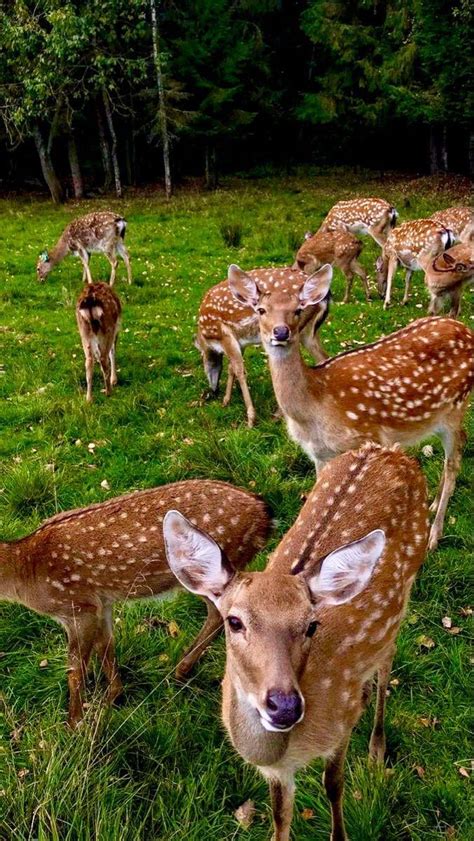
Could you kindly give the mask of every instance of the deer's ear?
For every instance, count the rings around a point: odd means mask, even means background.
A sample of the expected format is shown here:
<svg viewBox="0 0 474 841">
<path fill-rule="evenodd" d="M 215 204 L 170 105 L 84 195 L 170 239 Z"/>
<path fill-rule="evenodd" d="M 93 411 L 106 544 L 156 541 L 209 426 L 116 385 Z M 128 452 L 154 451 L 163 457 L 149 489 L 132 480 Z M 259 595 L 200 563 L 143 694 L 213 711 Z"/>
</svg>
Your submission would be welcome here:
<svg viewBox="0 0 474 841">
<path fill-rule="evenodd" d="M 228 280 L 231 291 L 235 298 L 241 303 L 243 303 L 253 308 L 257 306 L 261 294 L 256 283 L 253 278 L 242 270 L 236 264 L 231 264 L 228 269 Z"/>
<path fill-rule="evenodd" d="M 446 264 L 451 266 L 455 263 L 455 259 L 448 253 L 444 251 L 443 255 L 443 259 Z"/>
<path fill-rule="evenodd" d="M 207 597 L 217 605 L 226 587 L 235 575 L 235 571 L 227 558 L 217 543 L 208 535 L 193 525 L 179 512 L 174 509 L 166 513 L 163 522 L 163 531 L 166 555 L 171 570 L 181 584 L 187 589 L 194 593 Z"/>
<path fill-rule="evenodd" d="M 468 268 L 466 264 L 462 262 L 457 262 L 454 268 L 454 272 L 459 272 L 463 273 L 468 271 Z"/>
<path fill-rule="evenodd" d="M 317 573 L 303 571 L 299 573 L 305 580 L 314 598 L 322 605 L 338 605 L 350 601 L 366 587 L 384 550 L 386 540 L 384 530 L 376 529 L 361 539 L 346 545 L 332 552 L 323 559 Z"/>
<path fill-rule="evenodd" d="M 329 294 L 333 273 L 331 264 L 326 264 L 308 278 L 301 288 L 299 295 L 299 301 L 302 308 L 320 303 Z"/>
</svg>

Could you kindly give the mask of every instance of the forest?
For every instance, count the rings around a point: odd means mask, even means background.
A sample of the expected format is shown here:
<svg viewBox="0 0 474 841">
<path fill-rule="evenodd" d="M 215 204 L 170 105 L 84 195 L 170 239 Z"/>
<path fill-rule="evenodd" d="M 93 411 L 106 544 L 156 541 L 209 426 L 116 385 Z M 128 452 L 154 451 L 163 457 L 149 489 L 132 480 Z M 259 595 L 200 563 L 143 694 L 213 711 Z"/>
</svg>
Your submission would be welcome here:
<svg viewBox="0 0 474 841">
<path fill-rule="evenodd" d="M 2 191 L 48 189 L 54 202 L 113 190 L 119 199 L 125 187 L 154 184 L 168 195 L 187 178 L 213 190 L 224 173 L 290 172 L 301 163 L 324 167 L 342 165 L 385 171 L 474 174 L 474 66 L 472 51 L 473 5 L 467 0 L 192 0 L 5 0 L 0 11 L 0 187 Z"/>
</svg>

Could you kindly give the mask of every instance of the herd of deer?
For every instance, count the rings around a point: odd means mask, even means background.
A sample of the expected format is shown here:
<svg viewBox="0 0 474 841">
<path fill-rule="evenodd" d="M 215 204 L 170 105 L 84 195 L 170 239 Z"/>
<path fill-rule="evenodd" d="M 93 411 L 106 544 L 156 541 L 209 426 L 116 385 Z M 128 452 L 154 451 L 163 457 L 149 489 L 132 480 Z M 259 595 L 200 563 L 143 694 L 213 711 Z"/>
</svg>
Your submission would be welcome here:
<svg viewBox="0 0 474 841">
<path fill-rule="evenodd" d="M 181 585 L 206 600 L 208 616 L 200 633 L 179 664 L 176 676 L 183 678 L 224 623 L 227 653 L 221 715 L 232 743 L 243 758 L 259 768 L 270 784 L 275 841 L 288 841 L 292 817 L 295 772 L 318 756 L 325 759 L 324 783 L 332 811 L 332 841 L 346 840 L 342 807 L 344 757 L 352 730 L 370 700 L 373 677 L 377 675 L 376 710 L 369 755 L 383 763 L 385 749 L 384 709 L 395 641 L 418 568 L 442 535 L 445 512 L 459 470 L 464 434 L 461 426 L 474 380 L 474 333 L 451 317 L 425 317 L 371 344 L 327 359 L 317 337 L 329 309 L 332 262 L 346 273 L 348 298 L 353 274 L 361 276 L 368 294 L 367 276 L 357 260 L 361 247 L 353 232 L 368 232 L 382 247 L 378 281 L 389 303 L 393 275 L 398 261 L 410 272 L 423 266 L 433 301 L 450 294 L 457 315 L 460 287 L 473 270 L 474 212 L 459 208 L 395 227 L 396 210 L 380 199 L 337 203 L 315 236 L 305 239 L 293 267 L 245 272 L 231 264 L 227 280 L 209 290 L 201 305 L 197 338 L 212 393 L 217 392 L 224 354 L 230 363 L 224 403 L 230 400 L 234 377 L 240 382 L 250 427 L 256 416 L 246 381 L 241 348 L 261 342 L 267 355 L 275 394 L 289 433 L 315 463 L 318 478 L 296 521 L 270 557 L 264 572 L 246 572 L 244 568 L 265 543 L 272 522 L 264 501 L 252 494 L 218 481 L 185 481 L 128 495 L 50 518 L 28 537 L 0 545 L 0 594 L 59 621 L 69 635 L 69 723 L 74 728 L 83 718 L 83 691 L 90 656 L 96 651 L 108 682 L 110 702 L 122 691 L 114 650 L 112 606 L 118 600 L 152 597 Z M 93 358 L 101 363 L 107 394 L 116 380 L 114 351 L 121 305 L 113 289 L 118 254 L 124 258 L 131 279 L 129 258 L 123 242 L 126 221 L 112 213 L 96 213 L 70 224 L 48 259 L 41 258 L 37 271 L 42 278 L 68 252 L 80 255 L 88 283 L 77 304 L 77 319 L 86 356 L 88 400 L 91 394 Z M 446 459 L 430 527 L 425 480 L 417 463 L 400 449 L 433 434 L 441 437 Z M 87 260 L 92 251 L 105 251 L 112 265 L 110 284 L 92 284 Z M 313 369 L 302 361 L 301 342 L 319 362 Z M 463 241 L 451 248 L 453 236 Z"/>
</svg>

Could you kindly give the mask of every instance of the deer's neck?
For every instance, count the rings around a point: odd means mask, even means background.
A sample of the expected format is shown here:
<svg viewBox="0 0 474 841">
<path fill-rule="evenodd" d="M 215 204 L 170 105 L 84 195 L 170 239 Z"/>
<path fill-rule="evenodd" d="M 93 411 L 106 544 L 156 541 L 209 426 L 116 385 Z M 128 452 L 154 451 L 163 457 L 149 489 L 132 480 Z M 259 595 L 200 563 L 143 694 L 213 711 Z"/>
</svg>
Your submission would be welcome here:
<svg viewBox="0 0 474 841">
<path fill-rule="evenodd" d="M 48 256 L 51 266 L 54 266 L 61 262 L 64 258 L 70 251 L 69 245 L 67 242 L 65 237 L 61 236 L 54 247 L 50 251 Z"/>
<path fill-rule="evenodd" d="M 323 388 L 317 374 L 316 369 L 312 369 L 305 365 L 301 356 L 299 344 L 295 342 L 285 348 L 272 348 L 267 351 L 274 392 L 279 406 L 285 415 L 295 420 L 304 422 L 311 412 L 311 402 L 321 396 Z"/>
<path fill-rule="evenodd" d="M 282 758 L 287 748 L 289 737 L 288 733 L 267 732 L 262 726 L 258 712 L 249 702 L 244 693 L 233 679 L 227 668 L 223 683 L 223 717 L 233 745 L 245 761 L 263 767 L 272 765 Z"/>
<path fill-rule="evenodd" d="M 12 601 L 17 601 L 17 593 L 15 583 L 15 556 L 14 552 L 15 542 L 10 543 L 0 542 L 0 599 Z"/>
</svg>

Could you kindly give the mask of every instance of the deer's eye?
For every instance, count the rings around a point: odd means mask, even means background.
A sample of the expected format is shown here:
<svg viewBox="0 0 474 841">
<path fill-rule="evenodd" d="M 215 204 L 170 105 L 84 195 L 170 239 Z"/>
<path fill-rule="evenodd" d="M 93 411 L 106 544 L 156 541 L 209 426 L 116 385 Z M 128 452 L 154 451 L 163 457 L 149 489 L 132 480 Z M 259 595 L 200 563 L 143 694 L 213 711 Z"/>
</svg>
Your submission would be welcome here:
<svg viewBox="0 0 474 841">
<path fill-rule="evenodd" d="M 227 621 L 231 631 L 235 633 L 243 630 L 244 626 L 241 620 L 238 617 L 232 616 L 227 617 Z"/>
<path fill-rule="evenodd" d="M 308 627 L 306 633 L 306 637 L 307 637 L 311 638 L 315 633 L 317 629 L 317 627 L 320 623 L 319 622 L 315 620 L 315 621 L 311 622 Z"/>
<path fill-rule="evenodd" d="M 266 313 L 266 310 L 262 307 L 258 307 L 257 310 L 258 314 L 262 315 Z"/>
</svg>

